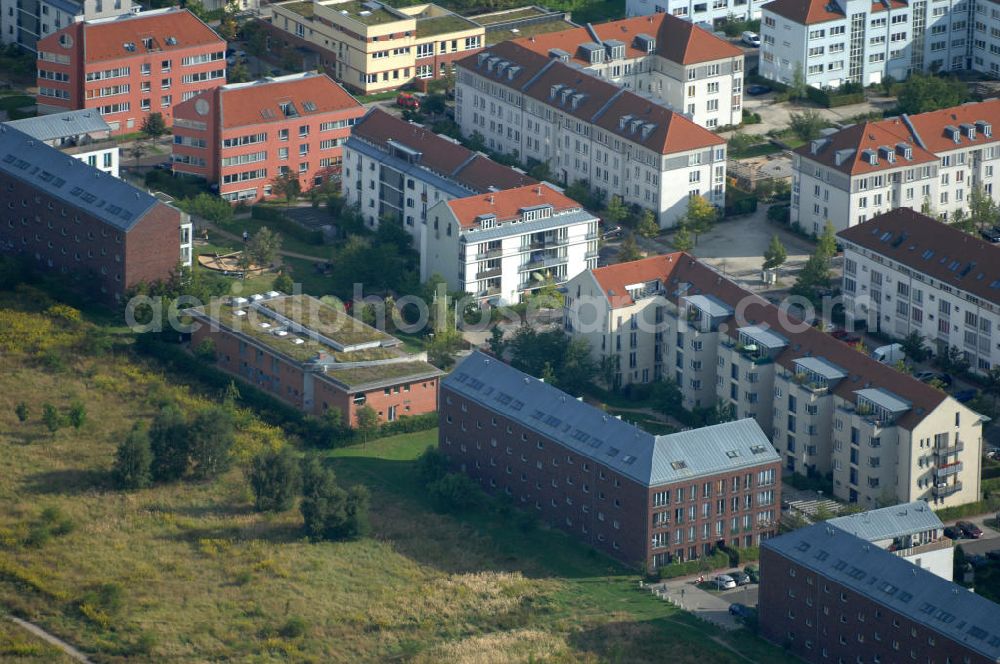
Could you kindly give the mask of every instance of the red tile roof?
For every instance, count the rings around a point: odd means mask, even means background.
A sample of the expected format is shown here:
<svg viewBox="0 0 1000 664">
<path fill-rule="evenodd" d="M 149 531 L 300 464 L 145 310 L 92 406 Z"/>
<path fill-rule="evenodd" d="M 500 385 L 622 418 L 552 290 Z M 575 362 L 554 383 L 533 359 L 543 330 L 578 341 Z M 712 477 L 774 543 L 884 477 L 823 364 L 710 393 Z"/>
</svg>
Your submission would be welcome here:
<svg viewBox="0 0 1000 664">
<path fill-rule="evenodd" d="M 908 208 L 898 208 L 838 233 L 843 240 L 856 244 L 930 277 L 957 290 L 963 290 L 1000 306 L 1000 247 L 990 243 Z"/>
<path fill-rule="evenodd" d="M 936 162 L 938 157 L 919 147 L 901 119 L 894 118 L 877 122 L 866 122 L 850 126 L 823 139 L 819 139 L 797 148 L 795 152 L 806 158 L 849 175 L 857 175 L 903 167 L 904 165 Z M 906 143 L 911 149 L 911 160 L 899 153 L 896 147 L 899 143 Z M 879 153 L 879 147 L 886 147 L 894 152 L 894 162 L 890 162 L 885 155 Z M 871 164 L 865 154 L 866 149 L 874 151 L 877 157 L 876 164 Z"/>
<path fill-rule="evenodd" d="M 592 29 L 602 41 L 617 40 L 625 42 L 627 58 L 644 57 L 646 51 L 635 48 L 635 37 L 643 34 L 657 38 L 656 54 L 680 64 L 689 64 L 743 56 L 743 51 L 723 39 L 686 21 L 665 13 L 658 13 L 653 15 L 636 17 L 592 25 Z M 595 41 L 588 28 L 576 28 L 513 40 L 517 44 L 547 57 L 551 49 L 560 49 L 569 53 L 574 60 L 589 65 L 589 63 L 578 56 L 578 49 L 581 44 Z"/>
<path fill-rule="evenodd" d="M 537 180 L 519 171 L 494 161 L 485 156 L 477 154 L 473 159 L 465 164 L 454 176 L 458 180 L 471 188 L 482 191 L 494 189 L 504 190 L 534 184 Z"/>
<path fill-rule="evenodd" d="M 995 143 L 999 140 L 996 133 L 989 137 L 984 136 L 981 132 L 976 132 L 976 138 L 971 139 L 963 134 L 957 143 L 944 131 L 946 126 L 960 127 L 962 123 L 974 125 L 978 121 L 987 121 L 1000 133 L 1000 100 L 995 99 L 977 103 L 971 103 L 945 109 L 910 116 L 909 120 L 927 149 L 936 153 L 977 145 Z"/>
<path fill-rule="evenodd" d="M 807 25 L 836 20 L 842 20 L 846 17 L 839 9 L 837 5 L 829 0 L 774 0 L 760 7 L 762 11 L 768 11 L 783 17 L 795 23 Z"/>
<path fill-rule="evenodd" d="M 581 205 L 550 186 L 546 184 L 536 184 L 458 199 L 451 200 L 446 203 L 463 228 L 472 228 L 478 226 L 477 219 L 480 215 L 495 215 L 498 222 L 519 218 L 522 209 L 543 205 L 551 205 L 555 213 L 564 211 L 581 209 Z"/>
<path fill-rule="evenodd" d="M 730 317 L 724 324 L 725 333 L 735 339 L 741 326 L 758 325 L 769 328 L 787 339 L 789 344 L 775 359 L 776 363 L 788 369 L 794 369 L 794 360 L 804 357 L 820 357 L 840 367 L 849 375 L 834 386 L 833 392 L 853 403 L 855 391 L 870 387 L 881 387 L 910 402 L 912 407 L 896 422 L 905 429 L 911 429 L 946 399 L 948 395 L 873 359 L 867 355 L 815 328 L 796 325 L 806 329 L 792 332 L 781 320 L 797 322 L 794 316 L 782 314 L 777 307 L 761 297 L 744 289 L 686 253 L 678 252 L 591 271 L 605 290 L 614 289 L 616 294 L 627 285 L 659 279 L 666 288 L 667 296 L 676 303 L 681 295 L 710 294 L 730 305 L 740 315 Z M 626 295 L 618 306 L 624 306 L 632 302 Z"/>
<path fill-rule="evenodd" d="M 126 14 L 111 20 L 98 20 L 84 23 L 84 39 L 85 59 L 86 63 L 127 58 L 148 53 L 167 53 L 185 50 L 200 46 L 216 46 L 221 50 L 226 49 L 226 42 L 208 26 L 186 9 L 170 8 L 135 14 Z M 153 47 L 149 52 L 143 45 L 143 38 L 153 38 Z M 125 43 L 136 45 L 133 51 L 125 48 Z"/>
<path fill-rule="evenodd" d="M 248 83 L 228 85 L 219 89 L 223 128 L 243 127 L 287 120 L 281 105 L 290 102 L 299 116 L 306 117 L 317 114 L 353 110 L 356 118 L 364 113 L 364 107 L 338 84 L 325 74 L 310 73 L 285 80 L 264 79 Z"/>
</svg>

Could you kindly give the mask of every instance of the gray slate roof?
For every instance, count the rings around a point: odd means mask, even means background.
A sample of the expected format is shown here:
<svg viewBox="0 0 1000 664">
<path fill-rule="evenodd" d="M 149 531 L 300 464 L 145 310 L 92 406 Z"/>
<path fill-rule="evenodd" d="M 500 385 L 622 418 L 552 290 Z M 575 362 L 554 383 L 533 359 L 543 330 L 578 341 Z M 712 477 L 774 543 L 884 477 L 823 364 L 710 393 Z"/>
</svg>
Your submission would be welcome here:
<svg viewBox="0 0 1000 664">
<path fill-rule="evenodd" d="M 83 109 L 47 115 L 7 122 L 7 127 L 12 127 L 36 139 L 43 141 L 48 141 L 56 139 L 100 132 L 109 132 L 110 128 L 107 123 L 95 109 Z"/>
<path fill-rule="evenodd" d="M 873 542 L 881 541 L 936 529 L 943 529 L 943 524 L 927 503 L 921 500 L 908 503 L 849 515 L 828 520 L 827 523 L 834 525 L 862 539 Z"/>
<path fill-rule="evenodd" d="M 983 655 L 991 661 L 1000 662 L 1000 605 L 994 603 L 826 522 L 807 527 L 763 542 L 760 547 L 772 550 L 849 588 Z"/>
<path fill-rule="evenodd" d="M 121 180 L 90 166 L 59 151 L 22 132 L 0 124 L 0 170 L 39 189 L 43 190 L 71 206 L 94 216 L 119 230 L 127 231 L 158 203 L 155 197 Z"/>
<path fill-rule="evenodd" d="M 653 486 L 720 473 L 740 470 L 781 460 L 779 456 L 755 420 L 746 419 L 663 436 L 655 436 L 576 399 L 559 389 L 476 350 L 442 381 L 442 385 L 553 440 L 646 486 Z"/>
</svg>

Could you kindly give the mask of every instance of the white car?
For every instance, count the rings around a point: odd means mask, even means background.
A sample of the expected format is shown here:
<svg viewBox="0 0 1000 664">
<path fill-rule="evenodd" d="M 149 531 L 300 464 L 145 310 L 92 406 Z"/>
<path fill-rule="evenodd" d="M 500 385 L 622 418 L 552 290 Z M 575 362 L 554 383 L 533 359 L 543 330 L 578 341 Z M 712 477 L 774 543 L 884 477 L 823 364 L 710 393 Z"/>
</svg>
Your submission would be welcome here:
<svg viewBox="0 0 1000 664">
<path fill-rule="evenodd" d="M 736 581 L 730 576 L 726 574 L 720 574 L 715 577 L 715 582 L 719 590 L 723 590 L 732 589 L 737 587 Z"/>
<path fill-rule="evenodd" d="M 753 47 L 759 47 L 761 44 L 760 36 L 756 33 L 751 31 L 746 31 L 742 33 L 742 41 L 747 45 Z"/>
</svg>

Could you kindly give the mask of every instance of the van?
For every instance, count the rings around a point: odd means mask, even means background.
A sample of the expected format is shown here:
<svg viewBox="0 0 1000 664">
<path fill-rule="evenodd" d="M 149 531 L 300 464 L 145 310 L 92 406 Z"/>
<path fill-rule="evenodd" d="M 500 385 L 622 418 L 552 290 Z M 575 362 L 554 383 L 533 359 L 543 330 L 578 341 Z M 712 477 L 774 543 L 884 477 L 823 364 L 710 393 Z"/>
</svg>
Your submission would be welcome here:
<svg viewBox="0 0 1000 664">
<path fill-rule="evenodd" d="M 900 343 L 895 343 L 877 348 L 871 353 L 871 357 L 884 364 L 893 365 L 900 361 L 905 360 L 905 353 Z"/>
</svg>

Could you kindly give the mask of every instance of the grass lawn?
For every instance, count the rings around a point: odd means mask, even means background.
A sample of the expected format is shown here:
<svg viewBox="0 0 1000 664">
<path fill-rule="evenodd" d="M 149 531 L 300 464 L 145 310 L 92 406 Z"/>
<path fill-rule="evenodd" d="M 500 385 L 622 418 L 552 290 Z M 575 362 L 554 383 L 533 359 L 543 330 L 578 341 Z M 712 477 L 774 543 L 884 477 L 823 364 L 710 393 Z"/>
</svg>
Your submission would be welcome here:
<svg viewBox="0 0 1000 664">
<path fill-rule="evenodd" d="M 220 272 L 208 269 L 198 264 L 197 256 L 203 254 L 228 254 L 237 249 L 229 239 L 209 232 L 209 244 L 194 244 L 194 269 L 212 274 L 218 278 L 231 282 L 231 293 L 246 295 L 271 290 L 273 282 L 277 274 L 268 272 L 246 279 L 225 276 Z"/>
<path fill-rule="evenodd" d="M 332 248 L 326 245 L 315 245 L 290 236 L 272 228 L 276 232 L 281 235 L 281 249 L 310 256 L 323 257 L 329 257 L 332 252 Z M 268 222 L 247 217 L 216 224 L 222 229 L 240 237 L 246 230 L 252 236 L 262 227 L 268 226 Z"/>
<path fill-rule="evenodd" d="M 314 262 L 309 260 L 289 257 L 282 257 L 282 263 L 290 268 L 292 278 L 296 283 L 301 284 L 302 292 L 310 295 L 321 296 L 330 294 L 332 282 L 330 277 L 318 273 L 315 268 Z"/>
<path fill-rule="evenodd" d="M 6 664 L 67 664 L 74 661 L 55 647 L 36 637 L 11 621 L 0 612 L 0 660 Z"/>
<path fill-rule="evenodd" d="M 740 150 L 731 149 L 729 152 L 729 157 L 735 159 L 749 158 L 773 154 L 781 152 L 782 148 L 769 141 L 756 144 Z"/>
<path fill-rule="evenodd" d="M 303 539 L 299 512 L 255 514 L 241 468 L 255 451 L 280 442 L 283 434 L 246 412 L 239 414 L 235 467 L 215 482 L 185 482 L 125 493 L 113 489 L 109 473 L 117 444 L 135 421 L 147 421 L 170 400 L 189 413 L 216 400 L 145 360 L 132 358 L 124 346 L 96 359 L 79 352 L 80 327 L 41 313 L 48 304 L 36 293 L 0 294 L 0 350 L 4 355 L 4 371 L 0 373 L 0 449 L 5 469 L 0 475 L 0 607 L 33 620 L 91 655 L 95 662 L 153 661 L 344 662 L 378 661 L 453 662 L 537 661 L 560 662 L 782 662 L 782 653 L 744 632 L 725 636 L 636 588 L 637 576 L 557 532 L 539 528 L 523 533 L 504 515 L 484 510 L 460 518 L 433 513 L 415 476 L 413 459 L 437 438 L 435 430 L 403 435 L 321 453 L 337 472 L 341 484 L 363 483 L 372 490 L 371 536 L 352 542 L 313 543 Z M 74 398 L 86 403 L 87 419 L 80 429 L 49 432 L 40 421 L 43 402 L 65 413 Z M 7 655 L 9 628 L 0 628 L 0 661 L 21 661 Z M 18 421 L 14 406 L 22 400 L 31 406 L 27 423 Z M 42 365 L 37 358 L 54 354 L 64 361 Z"/>
</svg>

